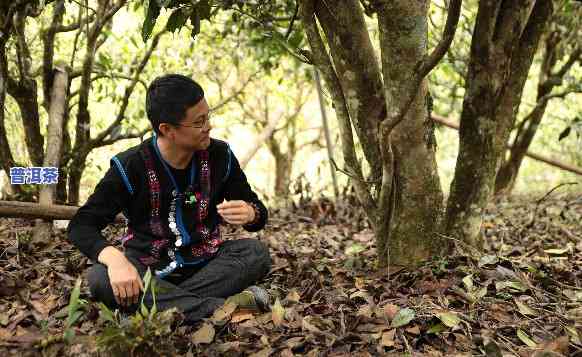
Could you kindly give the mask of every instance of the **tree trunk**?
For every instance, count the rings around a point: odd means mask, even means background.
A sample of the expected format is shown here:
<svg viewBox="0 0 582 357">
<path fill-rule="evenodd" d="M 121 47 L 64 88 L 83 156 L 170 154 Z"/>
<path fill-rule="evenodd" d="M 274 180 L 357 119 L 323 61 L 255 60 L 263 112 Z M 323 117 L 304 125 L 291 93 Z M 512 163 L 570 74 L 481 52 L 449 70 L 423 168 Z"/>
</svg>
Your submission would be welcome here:
<svg viewBox="0 0 582 357">
<path fill-rule="evenodd" d="M 316 13 L 326 37 L 334 67 L 343 90 L 348 111 L 357 136 L 362 145 L 364 155 L 371 168 L 371 177 L 379 179 L 381 175 L 380 148 L 377 128 L 379 123 L 385 116 L 385 104 L 381 74 L 377 59 L 367 29 L 363 12 L 359 1 L 355 0 L 336 1 L 331 8 L 326 1 L 316 1 L 315 8 Z"/>
<path fill-rule="evenodd" d="M 459 153 L 447 208 L 445 229 L 447 234 L 474 246 L 478 246 L 482 243 L 480 233 L 483 211 L 493 193 L 496 174 L 498 170 L 516 112 L 515 97 L 519 95 L 511 85 L 515 79 L 511 78 L 512 61 L 521 47 L 520 42 L 528 33 L 524 31 L 529 21 L 536 21 L 536 16 L 530 17 L 535 1 L 529 0 L 518 3 L 501 1 L 480 1 L 471 46 L 471 55 L 466 82 L 466 92 L 460 122 L 460 140 Z"/>
<path fill-rule="evenodd" d="M 43 164 L 44 167 L 59 167 L 62 142 L 62 125 L 65 112 L 66 100 L 68 88 L 68 69 L 63 66 L 54 68 L 52 84 L 52 90 L 50 94 L 49 120 L 47 134 L 47 148 Z M 38 219 L 35 224 L 33 236 L 33 241 L 40 242 L 44 242 L 49 241 L 53 225 L 45 220 Z M 46 207 L 50 207 L 54 202 L 55 185 L 43 185 L 39 193 L 39 205 Z"/>
<path fill-rule="evenodd" d="M 325 106 L 324 97 L 318 70 L 314 70 L 314 74 L 318 95 L 318 100 L 320 108 L 321 115 L 325 138 L 327 152 L 329 161 L 330 169 L 330 173 L 332 178 L 332 182 L 334 191 L 334 196 L 336 200 L 339 198 L 339 189 L 336 174 L 336 170 L 333 164 L 334 160 L 331 138 Z"/>
<path fill-rule="evenodd" d="M 252 158 L 258 151 L 263 144 L 268 140 L 268 138 L 272 136 L 275 129 L 281 117 L 279 116 L 271 116 L 266 123 L 266 127 L 263 128 L 257 139 L 254 140 L 254 146 L 246 152 L 244 156 L 240 159 L 240 167 L 244 169 L 248 163 Z"/>
<path fill-rule="evenodd" d="M 6 96 L 8 88 L 9 73 L 8 72 L 8 64 L 6 54 L 6 44 L 11 34 L 12 28 L 13 9 L 10 9 L 7 4 L 0 9 L 0 23 L 5 26 L 0 27 L 0 163 L 1 167 L 5 172 L 9 181 L 10 179 L 10 168 L 16 165 L 9 145 L 6 129 Z M 22 192 L 20 185 L 13 185 L 11 190 L 14 195 L 21 196 Z"/>
<path fill-rule="evenodd" d="M 351 176 L 358 199 L 369 216 L 376 238 L 380 266 L 395 265 L 415 266 L 441 250 L 442 246 L 436 233 L 442 212 L 442 193 L 436 166 L 433 127 L 427 111 L 427 88 L 423 73 L 418 81 L 410 80 L 418 77 L 417 68 L 427 54 L 428 32 L 427 16 L 428 0 L 412 2 L 403 0 L 383 2 L 377 6 L 382 60 L 383 86 L 376 58 L 370 42 L 359 1 L 344 1 L 334 4 L 333 15 L 329 16 L 322 0 L 316 14 L 322 24 L 333 61 L 333 66 L 329 61 L 310 9 L 311 1 L 304 1 L 302 8 L 302 16 L 313 55 L 312 60 L 321 72 L 331 95 L 339 124 L 346 173 Z M 351 124 L 353 123 L 372 171 L 379 167 L 382 182 L 374 182 L 376 190 L 372 190 L 369 183 L 364 181 L 361 165 L 355 153 Z M 403 120 L 398 126 L 379 132 L 380 123 L 394 117 L 394 113 L 402 113 Z M 365 116 L 358 110 L 370 110 Z M 367 130 L 373 130 L 373 135 L 367 135 Z"/>
<path fill-rule="evenodd" d="M 43 161 L 44 145 L 44 139 L 40 132 L 40 120 L 39 109 L 37 99 L 37 83 L 30 73 L 31 69 L 32 58 L 26 42 L 25 32 L 26 20 L 24 14 L 19 14 L 14 17 L 15 20 L 14 25 L 16 41 L 15 42 L 20 71 L 20 78 L 18 82 L 14 81 L 9 81 L 8 92 L 17 102 L 20 109 L 22 122 L 25 134 L 25 140 L 30 160 L 34 166 L 41 166 Z"/>
<path fill-rule="evenodd" d="M 518 126 L 514 141 L 509 153 L 509 159 L 503 163 L 496 177 L 495 190 L 495 195 L 507 195 L 512 191 L 521 165 L 529 147 L 542 120 L 548 103 L 546 96 L 550 94 L 554 86 L 562 80 L 561 76 L 563 76 L 572 64 L 569 60 L 556 75 L 553 72 L 553 67 L 558 60 L 557 53 L 557 48 L 561 38 L 554 38 L 551 34 L 546 37 L 543 58 L 538 80 L 536 105 L 532 111 L 523 119 L 522 123 Z M 540 19 L 539 24 L 543 21 L 543 25 L 547 26 L 553 11 L 551 3 L 544 3 L 545 7 L 540 11 L 536 12 L 537 4 L 532 16 L 537 15 Z M 573 58 L 577 58 L 580 54 L 579 49 L 572 53 Z M 545 27 L 539 30 L 538 43 L 542 32 Z"/>
<path fill-rule="evenodd" d="M 73 205 L 79 205 L 80 185 L 80 180 L 81 182 L 83 172 L 86 166 L 87 153 L 79 153 L 81 154 L 75 155 L 69 167 L 68 188 L 68 202 Z"/>
<path fill-rule="evenodd" d="M 392 202 L 380 202 L 377 217 L 388 217 L 377 222 L 377 245 L 381 265 L 400 265 L 413 266 L 434 256 L 441 252 L 444 246 L 437 234 L 442 213 L 443 196 L 436 166 L 434 128 L 428 112 L 428 97 L 426 80 L 417 88 L 411 79 L 416 75 L 417 63 L 421 62 L 427 53 L 428 33 L 427 13 L 429 1 L 398 1 L 387 3 L 380 9 L 378 15 L 386 105 L 389 114 L 405 106 L 406 96 L 402 93 L 411 93 L 415 98 L 408 109 L 401 123 L 397 125 L 388 138 L 383 135 L 382 146 L 383 152 L 393 151 L 392 187 L 390 195 L 381 195 L 380 199 L 387 199 Z M 384 175 L 389 173 L 389 158 L 383 153 Z M 392 212 L 384 212 L 385 208 Z"/>
<path fill-rule="evenodd" d="M 62 150 L 62 140 L 63 136 L 62 125 L 66 109 L 68 85 L 69 81 L 68 76 L 68 69 L 64 67 L 56 67 L 54 71 L 53 81 L 52 79 L 53 87 L 51 93 L 49 113 L 49 121 L 47 133 L 47 149 L 43 164 L 44 167 L 59 167 Z M 40 191 L 39 196 L 39 204 L 44 205 L 53 205 L 55 190 L 55 185 L 44 185 Z"/>
<path fill-rule="evenodd" d="M 283 155 L 279 156 L 274 156 L 276 169 L 275 175 L 275 179 L 274 192 L 276 197 L 286 199 L 286 201 L 289 197 L 290 191 L 290 177 L 292 170 L 292 159 L 288 158 L 287 155 Z"/>
</svg>

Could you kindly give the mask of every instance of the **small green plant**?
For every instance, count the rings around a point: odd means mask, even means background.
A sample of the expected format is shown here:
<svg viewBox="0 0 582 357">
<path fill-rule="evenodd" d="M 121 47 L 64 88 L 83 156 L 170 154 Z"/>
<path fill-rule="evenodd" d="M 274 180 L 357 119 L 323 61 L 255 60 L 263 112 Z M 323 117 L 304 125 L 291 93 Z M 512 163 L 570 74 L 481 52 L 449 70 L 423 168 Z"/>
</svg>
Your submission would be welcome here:
<svg viewBox="0 0 582 357">
<path fill-rule="evenodd" d="M 70 301 L 68 307 L 68 316 L 66 322 L 63 337 L 66 343 L 71 343 L 75 335 L 75 330 L 74 332 L 73 326 L 82 315 L 84 311 L 83 312 L 83 308 L 87 303 L 87 301 L 83 299 L 80 299 L 81 278 L 78 278 L 76 282 L 70 297 Z"/>
<path fill-rule="evenodd" d="M 172 326 L 178 322 L 180 313 L 175 308 L 159 312 L 157 310 L 155 293 L 157 288 L 149 268 L 144 277 L 144 290 L 139 309 L 132 315 L 127 318 L 121 318 L 116 309 L 113 313 L 108 307 L 101 303 L 99 304 L 101 315 L 106 324 L 104 330 L 96 339 L 98 350 L 106 355 L 121 356 L 141 356 L 172 355 L 176 354 L 172 336 Z M 148 290 L 152 291 L 153 303 L 150 310 L 144 303 L 144 298 Z"/>
</svg>

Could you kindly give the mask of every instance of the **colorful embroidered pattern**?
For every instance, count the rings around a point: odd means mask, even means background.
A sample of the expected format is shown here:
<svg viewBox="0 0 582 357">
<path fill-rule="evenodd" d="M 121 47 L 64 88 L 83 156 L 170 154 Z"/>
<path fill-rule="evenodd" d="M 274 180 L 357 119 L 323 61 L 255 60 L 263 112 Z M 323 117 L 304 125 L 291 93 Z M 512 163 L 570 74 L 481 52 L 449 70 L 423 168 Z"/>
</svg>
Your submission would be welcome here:
<svg viewBox="0 0 582 357">
<path fill-rule="evenodd" d="M 212 233 L 204 222 L 208 216 L 209 201 L 211 189 L 211 175 L 209 161 L 209 154 L 207 150 L 197 152 L 197 158 L 200 169 L 200 192 L 195 192 L 196 201 L 198 203 L 195 216 L 197 221 L 196 230 L 200 236 L 201 240 L 198 244 L 193 245 L 191 249 L 193 256 L 198 257 L 206 257 L 215 254 L 218 250 L 218 248 L 222 242 L 219 227 L 217 226 Z"/>
<path fill-rule="evenodd" d="M 150 194 L 150 200 L 151 208 L 149 224 L 153 234 L 161 238 L 165 237 L 163 226 L 160 217 L 160 184 L 156 174 L 151 153 L 148 147 L 146 145 L 143 150 L 144 154 L 145 162 L 147 173 L 148 183 Z"/>
</svg>

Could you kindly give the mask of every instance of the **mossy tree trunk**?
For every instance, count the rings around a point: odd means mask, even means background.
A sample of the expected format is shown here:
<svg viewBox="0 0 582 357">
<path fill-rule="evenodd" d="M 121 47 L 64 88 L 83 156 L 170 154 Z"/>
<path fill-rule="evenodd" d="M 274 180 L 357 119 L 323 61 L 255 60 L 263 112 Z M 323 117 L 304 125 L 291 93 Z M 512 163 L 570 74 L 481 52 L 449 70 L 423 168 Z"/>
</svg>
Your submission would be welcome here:
<svg viewBox="0 0 582 357">
<path fill-rule="evenodd" d="M 480 230 L 483 212 L 494 191 L 495 178 L 504 154 L 507 141 L 512 127 L 531 60 L 523 57 L 521 51 L 527 51 L 533 54 L 539 35 L 531 34 L 533 30 L 541 28 L 552 10 L 552 2 L 529 0 L 517 1 L 495 0 L 480 0 L 472 39 L 470 60 L 466 80 L 466 90 L 460 122 L 460 144 L 456 167 L 447 207 L 445 228 L 448 235 L 461 240 L 473 246 L 479 246 L 481 242 Z"/>
<path fill-rule="evenodd" d="M 368 215 L 376 236 L 379 262 L 381 266 L 394 265 L 414 266 L 440 252 L 443 246 L 437 233 L 442 215 L 442 195 L 435 159 L 435 144 L 432 125 L 428 115 L 426 76 L 450 46 L 459 15 L 461 1 L 453 1 L 442 40 L 429 56 L 427 46 L 428 28 L 427 21 L 428 1 L 378 1 L 367 10 L 377 13 L 380 35 L 381 62 L 376 56 L 369 35 L 360 3 L 356 0 L 337 2 L 331 10 L 324 1 L 305 0 L 301 2 L 301 15 L 312 52 L 306 54 L 321 73 L 332 98 L 338 120 L 345 171 L 350 176 L 358 198 Z M 362 146 L 363 156 L 370 168 L 370 174 L 366 175 L 356 154 L 352 125 Z M 372 183 L 363 179 L 367 176 L 372 178 Z"/>
</svg>

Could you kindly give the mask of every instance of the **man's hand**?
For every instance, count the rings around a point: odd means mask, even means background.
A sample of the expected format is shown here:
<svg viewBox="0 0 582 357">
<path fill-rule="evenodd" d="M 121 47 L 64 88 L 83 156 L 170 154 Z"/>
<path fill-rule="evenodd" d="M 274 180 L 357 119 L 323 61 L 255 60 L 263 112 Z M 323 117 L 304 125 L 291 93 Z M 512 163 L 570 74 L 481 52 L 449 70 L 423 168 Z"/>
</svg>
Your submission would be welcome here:
<svg viewBox="0 0 582 357">
<path fill-rule="evenodd" d="M 99 255 L 98 260 L 108 267 L 108 274 L 113 292 L 117 303 L 122 306 L 129 306 L 138 302 L 140 291 L 144 290 L 141 278 L 137 270 L 120 251 L 113 247 L 106 247 Z"/>
<path fill-rule="evenodd" d="M 228 223 L 238 225 L 244 225 L 254 221 L 255 217 L 255 212 L 252 206 L 246 202 L 241 200 L 226 201 L 216 206 L 219 215 Z"/>
</svg>

